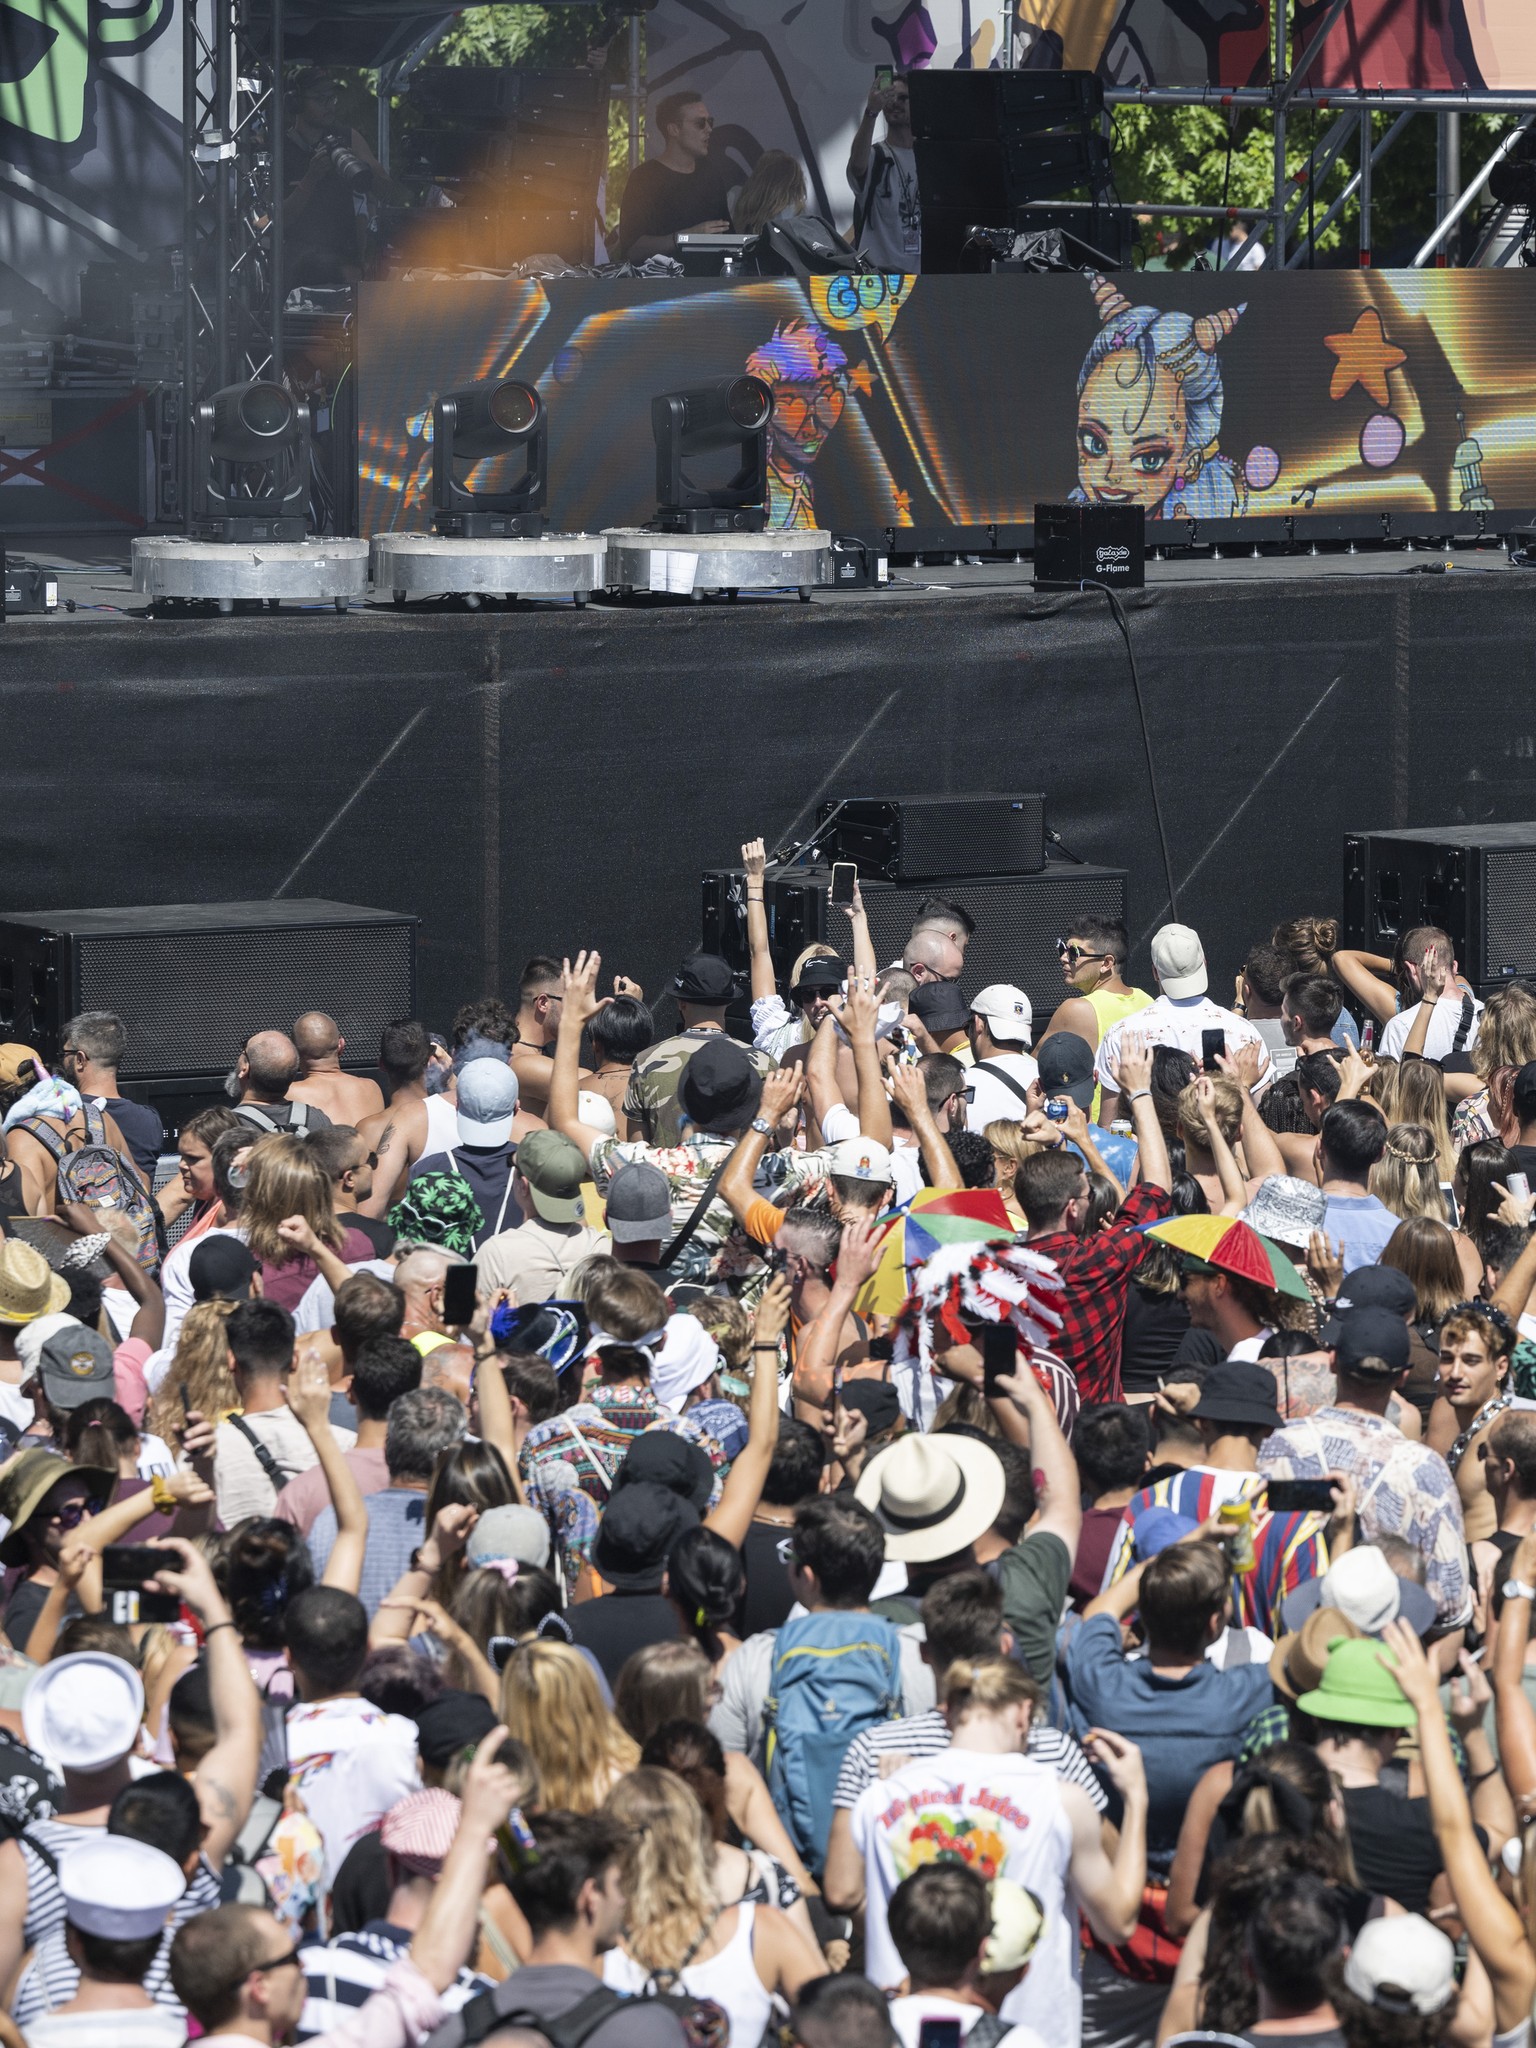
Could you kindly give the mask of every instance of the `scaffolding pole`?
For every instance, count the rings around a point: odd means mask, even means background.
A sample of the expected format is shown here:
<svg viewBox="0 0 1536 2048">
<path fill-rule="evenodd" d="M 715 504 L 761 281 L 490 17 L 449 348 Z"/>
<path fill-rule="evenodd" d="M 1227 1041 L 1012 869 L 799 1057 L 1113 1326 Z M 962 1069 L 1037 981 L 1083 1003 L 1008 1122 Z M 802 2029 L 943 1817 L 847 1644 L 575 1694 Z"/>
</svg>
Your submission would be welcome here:
<svg viewBox="0 0 1536 2048">
<path fill-rule="evenodd" d="M 1356 171 L 1343 189 L 1331 203 L 1320 220 L 1316 221 L 1308 231 L 1300 246 L 1292 255 L 1286 267 L 1297 268 L 1305 261 L 1309 249 L 1315 245 L 1315 241 L 1339 216 L 1354 197 L 1360 185 L 1360 173 Z M 1372 169 L 1379 165 L 1414 116 L 1410 109 L 1401 113 L 1381 141 L 1376 143 L 1370 154 Z"/>
<path fill-rule="evenodd" d="M 1514 149 L 1536 120 L 1536 110 L 1525 114 L 1500 142 L 1491 155 L 1413 258 L 1412 267 L 1424 267 L 1437 254 L 1450 232 L 1470 209 L 1485 188 L 1493 173 Z"/>
<path fill-rule="evenodd" d="M 1290 95 L 1285 88 L 1291 83 L 1288 77 L 1288 8 L 1281 0 L 1272 5 L 1272 62 L 1271 95 L 1273 106 L 1273 195 L 1272 246 L 1268 253 L 1267 268 L 1278 269 L 1285 267 L 1287 236 L 1286 188 L 1287 184 L 1286 143 Z"/>
</svg>

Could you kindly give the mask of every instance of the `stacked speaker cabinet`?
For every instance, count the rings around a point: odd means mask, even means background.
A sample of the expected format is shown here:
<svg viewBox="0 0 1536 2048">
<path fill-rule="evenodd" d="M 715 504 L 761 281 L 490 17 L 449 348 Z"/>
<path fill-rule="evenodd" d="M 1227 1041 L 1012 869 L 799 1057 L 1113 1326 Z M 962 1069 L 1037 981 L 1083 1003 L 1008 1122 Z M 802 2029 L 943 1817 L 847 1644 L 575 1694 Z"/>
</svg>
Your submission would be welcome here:
<svg viewBox="0 0 1536 2048">
<path fill-rule="evenodd" d="M 1043 1025 L 1065 993 L 1056 942 L 1083 916 L 1126 921 L 1128 876 L 1125 870 L 1061 862 L 1036 873 L 981 874 L 901 884 L 867 876 L 860 885 L 877 960 L 882 967 L 899 962 L 922 902 L 935 894 L 969 912 L 978 929 L 967 946 L 962 987 L 969 994 L 997 981 L 1021 985 L 1033 1004 L 1037 1027 Z M 770 872 L 764 892 L 775 966 L 782 981 L 799 950 L 813 942 L 830 943 L 847 957 L 849 938 L 846 916 L 828 906 L 829 867 Z M 748 967 L 743 870 L 709 870 L 703 877 L 702 946 L 725 957 L 743 978 Z"/>
<path fill-rule="evenodd" d="M 1516 978 L 1536 977 L 1536 822 L 1351 833 L 1344 838 L 1343 917 L 1345 944 L 1390 957 L 1400 935 L 1418 925 L 1437 925 L 1449 934 L 1463 973 L 1484 995 Z"/>
<path fill-rule="evenodd" d="M 392 912 L 313 899 L 13 912 L 0 914 L 0 1038 L 32 1046 L 53 1066 L 61 1053 L 64 1022 L 84 1010 L 111 1010 L 123 1020 L 129 1042 L 118 1080 L 129 1097 L 154 1098 L 174 1114 L 185 1104 L 212 1100 L 249 1034 L 261 1028 L 289 1029 L 297 1016 L 311 1008 L 334 1016 L 348 1042 L 347 1065 L 373 1066 L 383 1024 L 415 1014 L 416 919 Z"/>
</svg>

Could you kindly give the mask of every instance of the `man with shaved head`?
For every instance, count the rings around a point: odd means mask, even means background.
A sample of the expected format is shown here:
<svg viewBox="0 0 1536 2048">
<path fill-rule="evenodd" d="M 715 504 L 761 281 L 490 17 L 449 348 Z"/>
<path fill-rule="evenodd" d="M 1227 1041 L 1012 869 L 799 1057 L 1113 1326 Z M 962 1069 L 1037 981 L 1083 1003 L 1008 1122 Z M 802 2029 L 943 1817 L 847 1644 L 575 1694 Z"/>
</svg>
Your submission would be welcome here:
<svg viewBox="0 0 1536 2048">
<path fill-rule="evenodd" d="M 948 933 L 921 926 L 913 932 L 903 953 L 901 966 L 919 984 L 937 981 L 956 981 L 964 969 L 964 953 Z"/>
<path fill-rule="evenodd" d="M 233 1101 L 235 1115 L 262 1133 L 285 1131 L 299 1135 L 331 1125 L 332 1118 L 311 1103 L 291 1100 L 288 1092 L 300 1074 L 300 1056 L 292 1039 L 277 1030 L 254 1033 L 241 1051 L 225 1089 Z"/>
<path fill-rule="evenodd" d="M 322 1012 L 310 1011 L 297 1019 L 292 1032 L 300 1063 L 300 1077 L 289 1088 L 289 1101 L 312 1104 L 334 1124 L 357 1126 L 363 1118 L 380 1113 L 385 1105 L 381 1090 L 373 1079 L 342 1073 L 341 1060 L 346 1044 L 335 1019 Z"/>
</svg>

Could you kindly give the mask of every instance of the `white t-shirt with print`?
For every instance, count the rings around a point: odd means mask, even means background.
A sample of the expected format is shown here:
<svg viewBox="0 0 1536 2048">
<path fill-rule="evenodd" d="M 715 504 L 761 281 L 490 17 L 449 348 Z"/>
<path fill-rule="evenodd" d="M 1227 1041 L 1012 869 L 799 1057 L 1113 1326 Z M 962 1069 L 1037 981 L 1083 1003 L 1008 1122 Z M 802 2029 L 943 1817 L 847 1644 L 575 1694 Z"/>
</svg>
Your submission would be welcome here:
<svg viewBox="0 0 1536 2048">
<path fill-rule="evenodd" d="M 1148 1006 L 1115 1024 L 1102 1037 L 1095 1062 L 1095 1078 L 1104 1090 L 1117 1090 L 1116 1074 L 1121 1037 L 1127 1030 L 1155 1045 L 1174 1046 L 1191 1054 L 1198 1061 L 1201 1057 L 1203 1031 L 1222 1029 L 1229 1057 L 1243 1044 L 1256 1044 L 1264 1054 L 1258 1078 L 1264 1082 L 1273 1077 L 1268 1047 L 1254 1024 L 1205 996 L 1177 1000 L 1161 995 Z"/>
<path fill-rule="evenodd" d="M 1441 995 L 1434 1008 L 1422 1057 L 1432 1061 L 1441 1061 L 1451 1055 L 1462 1014 L 1462 991 Z M 1416 1004 L 1389 1019 L 1382 1028 L 1377 1052 L 1382 1058 L 1400 1059 L 1419 1006 Z M 1472 1019 L 1468 1033 L 1459 1050 L 1470 1054 L 1477 1041 L 1483 1005 L 1474 998 Z"/>
<path fill-rule="evenodd" d="M 889 2008 L 891 2020 L 903 2048 L 919 2048 L 920 2030 L 925 2019 L 958 2021 L 963 2041 L 983 2016 L 983 2009 L 931 1992 L 925 1992 L 894 1999 Z M 997 2048 L 1044 2048 L 1041 2037 L 1028 2026 L 1016 2024 L 1000 2040 Z"/>
<path fill-rule="evenodd" d="M 908 1974 L 888 1930 L 888 1904 L 901 1879 L 942 1856 L 961 1859 L 986 1879 L 1002 1875 L 1034 1892 L 1045 1910 L 1045 1927 L 1027 1975 L 1004 2002 L 1001 2017 L 1033 2028 L 1047 2048 L 1079 2048 L 1082 2026 L 1076 1913 L 1067 1911 L 1066 1886 L 1072 1847 L 1071 1825 L 1056 1772 L 1021 1753 L 993 1754 L 954 1748 L 912 1763 L 868 1787 L 851 1811 L 851 1838 L 864 1857 L 866 1877 L 866 1975 L 886 1990 L 898 1986 Z"/>
<path fill-rule="evenodd" d="M 358 1696 L 295 1704 L 287 1710 L 287 1752 L 292 1779 L 304 1810 L 322 1837 L 326 1860 L 325 1886 L 328 1891 L 348 1850 L 362 1835 L 370 1831 L 397 1802 L 421 1787 L 414 1723 L 400 1716 L 387 1714 Z"/>
</svg>

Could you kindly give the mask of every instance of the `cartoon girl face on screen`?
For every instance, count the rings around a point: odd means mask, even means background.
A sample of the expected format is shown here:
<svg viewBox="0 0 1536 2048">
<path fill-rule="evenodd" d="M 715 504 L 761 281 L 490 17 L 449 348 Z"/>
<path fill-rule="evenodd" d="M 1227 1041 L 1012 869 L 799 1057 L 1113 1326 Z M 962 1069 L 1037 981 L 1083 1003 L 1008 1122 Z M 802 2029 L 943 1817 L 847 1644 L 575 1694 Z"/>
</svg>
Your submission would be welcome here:
<svg viewBox="0 0 1536 2048">
<path fill-rule="evenodd" d="M 1235 327 L 1245 306 L 1196 317 L 1131 304 L 1107 278 L 1089 274 L 1101 324 L 1079 373 L 1076 437 L 1079 484 L 1070 496 L 1076 502 L 1143 505 L 1148 519 L 1234 517 L 1246 509 L 1247 491 L 1239 468 L 1218 453 L 1224 393 L 1218 346 Z"/>
</svg>

